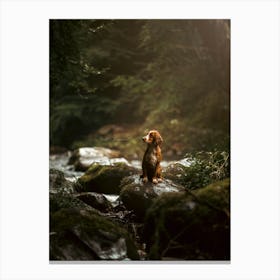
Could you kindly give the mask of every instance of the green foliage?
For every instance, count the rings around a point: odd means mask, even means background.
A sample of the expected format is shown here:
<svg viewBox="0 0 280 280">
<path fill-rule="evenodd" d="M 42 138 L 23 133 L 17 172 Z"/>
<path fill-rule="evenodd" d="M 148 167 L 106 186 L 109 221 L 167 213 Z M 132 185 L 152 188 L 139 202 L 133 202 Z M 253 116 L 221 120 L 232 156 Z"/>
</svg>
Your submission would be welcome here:
<svg viewBox="0 0 280 280">
<path fill-rule="evenodd" d="M 131 73 L 137 69 L 134 64 L 134 52 L 129 50 L 134 48 L 138 41 L 134 39 L 137 34 L 138 22 L 103 20 L 50 20 L 50 106 L 51 124 L 50 129 L 51 141 L 51 145 L 58 145 L 70 147 L 73 141 L 81 139 L 86 133 L 114 120 L 117 115 L 118 118 L 124 113 L 118 100 L 119 87 L 112 85 L 110 81 L 119 74 Z M 129 47 L 124 48 L 121 44 L 129 44 Z"/>
<path fill-rule="evenodd" d="M 146 20 L 143 24 L 140 34 L 140 47 L 143 53 L 151 58 L 136 74 L 116 76 L 112 81 L 113 85 L 120 86 L 122 90 L 118 102 L 126 104 L 127 108 L 133 108 L 132 113 L 133 119 L 144 119 L 143 129 L 147 127 L 155 127 L 163 131 L 175 129 L 178 141 L 185 146 L 186 151 L 199 150 L 228 149 L 229 121 L 229 32 L 227 21 L 209 21 L 191 20 L 187 21 L 173 20 Z M 170 143 L 174 140 L 168 134 L 165 143 Z M 177 121 L 178 125 L 171 127 L 171 122 Z"/>
<path fill-rule="evenodd" d="M 50 72 L 51 144 L 71 147 L 73 141 L 80 141 L 87 134 L 108 123 L 127 124 L 133 125 L 142 131 L 148 128 L 156 128 L 162 131 L 172 131 L 165 138 L 166 147 L 171 148 L 174 142 L 171 135 L 177 133 L 176 141 L 184 148 L 183 152 L 199 150 L 211 150 L 215 149 L 228 150 L 229 136 L 229 95 L 230 89 L 229 56 L 230 46 L 229 21 L 225 20 L 50 20 Z"/>
<path fill-rule="evenodd" d="M 147 212 L 143 231 L 148 255 L 148 259 L 161 260 L 172 257 L 177 259 L 200 260 L 228 260 L 230 257 L 230 214 L 229 210 L 230 198 L 230 189 L 229 180 L 222 180 L 193 192 L 162 194 L 152 205 Z"/>
<path fill-rule="evenodd" d="M 123 178 L 127 176 L 131 175 L 138 171 L 131 167 L 130 167 L 123 163 L 117 163 L 112 166 L 93 165 L 88 169 L 84 175 L 79 178 L 77 188 L 79 192 L 93 192 L 109 194 L 119 194 L 121 189 L 120 183 Z"/>
<path fill-rule="evenodd" d="M 222 180 L 230 177 L 230 158 L 228 153 L 224 151 L 217 151 L 213 152 L 199 152 L 187 155 L 191 162 L 191 165 L 185 168 L 185 173 L 182 179 L 182 182 L 186 188 L 191 189 L 195 189 L 199 188 L 204 187 L 214 182 Z"/>
</svg>

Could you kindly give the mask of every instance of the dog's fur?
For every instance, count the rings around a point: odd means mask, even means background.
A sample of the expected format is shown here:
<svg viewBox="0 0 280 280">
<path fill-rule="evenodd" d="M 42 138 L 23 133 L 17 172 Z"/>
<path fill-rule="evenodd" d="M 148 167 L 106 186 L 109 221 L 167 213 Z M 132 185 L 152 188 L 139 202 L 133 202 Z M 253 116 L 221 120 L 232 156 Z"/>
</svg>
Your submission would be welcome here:
<svg viewBox="0 0 280 280">
<path fill-rule="evenodd" d="M 147 142 L 147 148 L 144 155 L 142 163 L 142 169 L 143 173 L 140 178 L 143 178 L 143 182 L 145 183 L 149 181 L 155 184 L 162 181 L 160 163 L 162 159 L 162 157 L 160 145 L 162 144 L 163 140 L 159 132 L 155 130 L 151 130 L 147 135 L 142 138 L 142 139 L 146 144 Z"/>
</svg>

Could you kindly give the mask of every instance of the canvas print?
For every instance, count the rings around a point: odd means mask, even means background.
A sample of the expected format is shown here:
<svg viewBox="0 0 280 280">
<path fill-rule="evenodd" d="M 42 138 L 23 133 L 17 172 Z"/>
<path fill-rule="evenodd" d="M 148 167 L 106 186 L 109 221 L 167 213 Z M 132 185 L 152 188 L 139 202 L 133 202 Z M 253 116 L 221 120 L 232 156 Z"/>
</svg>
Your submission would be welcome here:
<svg viewBox="0 0 280 280">
<path fill-rule="evenodd" d="M 230 19 L 173 20 L 159 19 L 106 19 L 72 20 L 50 19 L 49 24 L 50 136 L 49 187 L 49 260 L 54 262 L 65 261 L 147 262 L 152 261 L 230 261 L 230 255 Z"/>
</svg>

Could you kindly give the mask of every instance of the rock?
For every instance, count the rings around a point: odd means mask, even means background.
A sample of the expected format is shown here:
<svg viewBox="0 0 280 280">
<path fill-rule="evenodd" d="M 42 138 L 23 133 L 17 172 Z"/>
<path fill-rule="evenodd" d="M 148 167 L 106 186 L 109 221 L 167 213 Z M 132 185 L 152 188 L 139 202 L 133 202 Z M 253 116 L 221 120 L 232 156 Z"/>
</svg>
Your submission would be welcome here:
<svg viewBox="0 0 280 280">
<path fill-rule="evenodd" d="M 75 194 L 75 198 L 77 198 L 85 203 L 98 210 L 102 212 L 108 212 L 112 207 L 110 203 L 106 198 L 104 195 L 97 193 L 92 192 L 88 192 L 86 193 L 81 193 Z"/>
<path fill-rule="evenodd" d="M 83 147 L 85 148 L 80 148 L 74 151 L 72 155 L 69 160 L 68 164 L 70 164 L 74 165 L 76 171 L 85 171 L 94 163 L 102 165 L 110 165 L 117 162 L 123 162 L 127 161 L 123 158 L 119 158 L 120 154 L 118 151 L 113 150 L 101 147 Z M 110 159 L 114 159 L 113 158 L 115 159 L 111 162 Z"/>
<path fill-rule="evenodd" d="M 130 163 L 132 166 L 138 169 L 142 170 L 142 162 L 139 160 L 131 160 Z"/>
<path fill-rule="evenodd" d="M 131 166 L 128 161 L 124 158 L 113 158 L 111 159 L 110 160 L 110 164 L 108 165 L 113 165 L 117 164 L 122 163 L 126 165 Z"/>
<path fill-rule="evenodd" d="M 139 258 L 136 247 L 125 230 L 113 222 L 99 215 L 92 211 L 75 208 L 71 209 L 62 209 L 52 214 L 50 221 L 50 260 L 73 260 L 77 261 L 94 260 L 125 260 L 129 259 L 134 260 L 138 260 Z"/>
<path fill-rule="evenodd" d="M 143 219 L 147 210 L 153 203 L 154 199 L 158 197 L 164 193 L 170 193 L 184 191 L 184 188 L 173 183 L 169 180 L 163 180 L 163 182 L 157 184 L 153 184 L 149 182 L 144 184 L 141 179 L 139 175 L 135 175 L 123 179 L 121 186 L 122 189 L 120 195 L 120 199 L 128 210 L 133 210 L 137 217 Z"/>
<path fill-rule="evenodd" d="M 166 178 L 176 182 L 180 184 L 181 184 L 185 183 L 183 181 L 184 176 L 187 171 L 187 169 L 191 164 L 192 163 L 190 159 L 188 158 L 183 158 L 183 159 L 169 163 L 163 170 L 163 174 L 164 178 Z"/>
<path fill-rule="evenodd" d="M 60 171 L 55 169 L 50 169 L 49 174 L 49 187 L 50 193 L 56 193 L 58 192 L 69 193 L 69 194 L 74 192 L 74 184 L 71 182 L 65 179 L 63 172 Z"/>
<path fill-rule="evenodd" d="M 79 177 L 84 173 L 82 172 L 74 171 L 74 166 L 70 165 L 67 164 L 71 155 L 71 152 L 66 152 L 68 153 L 60 154 L 50 155 L 49 161 L 49 165 L 50 169 L 55 169 L 63 172 L 65 179 L 68 181 L 74 182 Z"/>
<path fill-rule="evenodd" d="M 139 255 L 135 246 L 128 233 L 123 227 L 112 221 L 110 217 L 112 208 L 110 202 L 106 199 L 104 195 L 96 193 L 75 193 L 74 184 L 66 180 L 62 172 L 51 168 L 50 173 L 50 193 L 49 197 L 50 209 L 50 260 L 118 260 L 139 259 Z M 98 211 L 107 212 L 103 214 Z M 122 165 L 119 169 L 123 168 L 123 163 Z"/>
<path fill-rule="evenodd" d="M 175 162 L 175 165 L 177 163 L 183 165 L 185 167 L 189 167 L 192 163 L 191 159 L 189 158 L 183 158 L 180 160 Z"/>
<path fill-rule="evenodd" d="M 164 178 L 171 180 L 174 182 L 181 184 L 185 173 L 185 166 L 178 162 L 172 162 L 174 163 L 170 163 L 165 169 L 164 167 L 162 174 Z"/>
<path fill-rule="evenodd" d="M 76 190 L 80 192 L 94 192 L 108 194 L 119 194 L 121 189 L 120 183 L 123 178 L 130 175 L 137 173 L 137 169 L 134 168 L 122 163 L 118 163 L 112 166 L 93 165 L 88 169 L 84 175 L 79 178 L 76 186 Z"/>
<path fill-rule="evenodd" d="M 119 199 L 119 195 L 117 194 L 104 194 L 104 197 L 108 200 L 110 204 L 113 208 L 119 205 L 120 204 Z"/>
<path fill-rule="evenodd" d="M 49 190 L 49 200 L 50 212 L 52 213 L 57 211 L 63 208 L 71 208 L 80 207 L 86 209 L 92 208 L 74 196 L 74 183 L 71 182 L 66 180 L 64 176 L 63 172 L 54 169 L 50 169 L 49 176 L 50 183 Z"/>
<path fill-rule="evenodd" d="M 181 193 L 176 193 L 160 196 L 149 209 L 146 216 L 143 234 L 147 247 L 148 258 L 158 260 L 172 258 L 191 260 L 230 260 L 230 229 L 229 206 L 229 179 L 226 180 L 215 183 L 201 189 L 192 192 L 188 191 L 185 194 Z"/>
<path fill-rule="evenodd" d="M 59 193 L 50 193 L 49 196 L 49 203 L 50 213 L 53 213 L 62 209 L 67 208 L 76 208 L 78 207 L 82 209 L 92 209 L 92 207 L 85 203 L 81 200 L 77 198 L 71 194 L 62 192 L 57 192 Z"/>
</svg>

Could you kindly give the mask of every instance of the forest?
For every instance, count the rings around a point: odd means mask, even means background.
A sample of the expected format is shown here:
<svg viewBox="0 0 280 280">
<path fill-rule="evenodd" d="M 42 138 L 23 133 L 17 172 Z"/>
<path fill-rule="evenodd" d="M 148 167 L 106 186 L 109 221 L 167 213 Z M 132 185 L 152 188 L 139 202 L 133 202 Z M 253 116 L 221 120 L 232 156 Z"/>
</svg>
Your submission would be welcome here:
<svg viewBox="0 0 280 280">
<path fill-rule="evenodd" d="M 57 20 L 49 22 L 50 109 L 49 214 L 49 260 L 54 261 L 201 261 L 230 261 L 230 249 L 230 20 L 112 20 Z"/>
<path fill-rule="evenodd" d="M 63 147 L 70 149 L 86 146 L 104 146 L 121 149 L 129 157 L 140 153 L 138 140 L 148 129 L 158 129 L 165 139 L 163 149 L 167 150 L 167 156 L 173 157 L 194 151 L 229 150 L 230 114 L 230 20 L 50 20 L 50 147 Z"/>
</svg>

